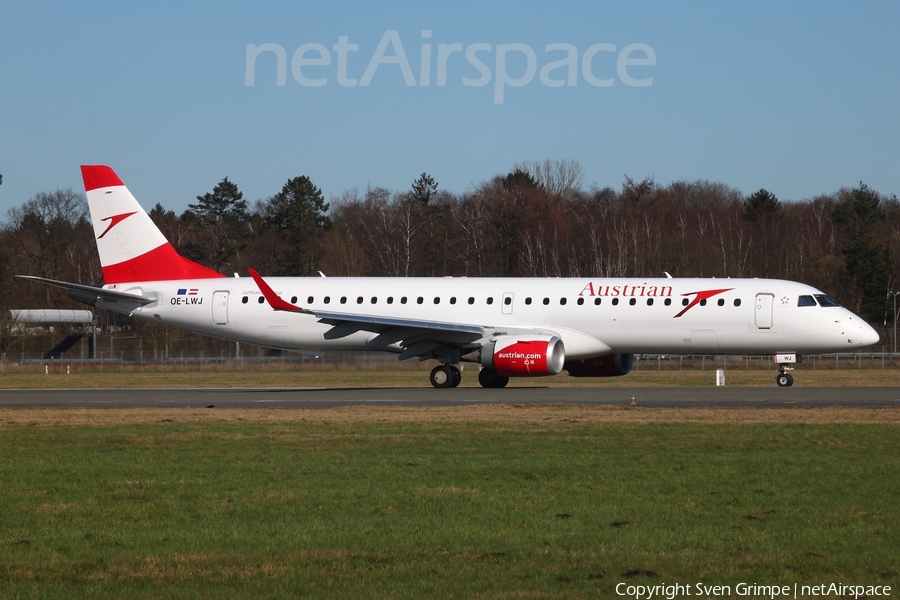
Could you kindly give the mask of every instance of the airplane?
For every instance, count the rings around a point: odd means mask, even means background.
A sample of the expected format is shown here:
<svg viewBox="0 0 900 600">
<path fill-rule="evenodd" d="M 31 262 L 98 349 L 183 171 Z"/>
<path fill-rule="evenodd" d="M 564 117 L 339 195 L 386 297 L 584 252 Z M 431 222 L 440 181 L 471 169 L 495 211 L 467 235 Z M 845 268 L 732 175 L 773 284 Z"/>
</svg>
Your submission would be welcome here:
<svg viewBox="0 0 900 600">
<path fill-rule="evenodd" d="M 555 376 L 563 371 L 574 377 L 608 377 L 628 374 L 636 354 L 773 354 L 778 365 L 776 384 L 785 387 L 793 384 L 792 366 L 802 354 L 851 351 L 877 343 L 879 335 L 863 320 L 819 290 L 802 283 L 773 279 L 665 278 L 504 278 L 262 277 L 255 269 L 248 269 L 250 277 L 228 277 L 179 255 L 110 166 L 85 165 L 81 168 L 105 284 L 97 287 L 30 276 L 19 277 L 66 289 L 73 298 L 102 309 L 211 336 L 288 351 L 367 350 L 397 353 L 400 359 L 438 360 L 429 377 L 435 388 L 457 387 L 461 380 L 460 363 L 479 363 L 478 383 L 487 388 L 505 387 L 511 377 Z"/>
</svg>

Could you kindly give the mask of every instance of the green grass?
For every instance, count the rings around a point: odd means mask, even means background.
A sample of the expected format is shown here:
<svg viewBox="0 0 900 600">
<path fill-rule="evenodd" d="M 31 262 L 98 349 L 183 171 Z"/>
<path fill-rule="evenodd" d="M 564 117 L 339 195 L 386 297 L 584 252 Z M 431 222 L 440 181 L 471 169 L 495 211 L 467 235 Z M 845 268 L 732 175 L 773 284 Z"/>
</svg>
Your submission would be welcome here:
<svg viewBox="0 0 900 600">
<path fill-rule="evenodd" d="M 574 598 L 614 597 L 615 583 L 703 582 L 724 584 L 834 581 L 900 584 L 900 463 L 898 427 L 873 425 L 586 424 L 552 421 L 543 425 L 499 423 L 159 423 L 154 425 L 3 427 L 0 444 L 0 589 L 4 598 L 263 598 L 308 597 L 346 598 L 499 597 Z"/>
</svg>

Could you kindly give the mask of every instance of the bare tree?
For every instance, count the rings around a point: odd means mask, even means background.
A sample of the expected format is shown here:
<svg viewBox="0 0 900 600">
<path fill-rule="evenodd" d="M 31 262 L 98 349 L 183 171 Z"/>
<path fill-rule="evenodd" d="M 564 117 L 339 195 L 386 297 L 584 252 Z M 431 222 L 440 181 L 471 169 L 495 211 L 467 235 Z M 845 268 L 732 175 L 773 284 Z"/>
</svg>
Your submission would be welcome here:
<svg viewBox="0 0 900 600">
<path fill-rule="evenodd" d="M 557 160 L 547 159 L 543 161 L 523 161 L 515 164 L 513 168 L 529 173 L 539 185 L 549 194 L 565 200 L 571 200 L 576 193 L 580 191 L 583 180 L 582 165 L 576 160 L 571 159 Z"/>
</svg>

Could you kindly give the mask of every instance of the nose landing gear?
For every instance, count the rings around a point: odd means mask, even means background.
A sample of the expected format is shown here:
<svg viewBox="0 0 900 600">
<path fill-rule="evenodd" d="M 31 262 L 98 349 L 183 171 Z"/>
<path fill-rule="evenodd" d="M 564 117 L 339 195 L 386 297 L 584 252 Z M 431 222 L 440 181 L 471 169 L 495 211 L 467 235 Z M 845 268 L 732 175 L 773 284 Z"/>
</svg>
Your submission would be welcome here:
<svg viewBox="0 0 900 600">
<path fill-rule="evenodd" d="M 788 387 L 792 386 L 794 381 L 792 375 L 788 372 L 794 370 L 790 365 L 794 364 L 797 360 L 796 354 L 775 354 L 775 361 L 779 366 L 779 371 L 776 377 L 776 382 L 779 387 Z"/>
<path fill-rule="evenodd" d="M 788 387 L 792 386 L 793 382 L 793 376 L 786 372 L 790 368 L 782 366 L 779 373 L 776 377 L 776 382 L 779 387 Z"/>
</svg>

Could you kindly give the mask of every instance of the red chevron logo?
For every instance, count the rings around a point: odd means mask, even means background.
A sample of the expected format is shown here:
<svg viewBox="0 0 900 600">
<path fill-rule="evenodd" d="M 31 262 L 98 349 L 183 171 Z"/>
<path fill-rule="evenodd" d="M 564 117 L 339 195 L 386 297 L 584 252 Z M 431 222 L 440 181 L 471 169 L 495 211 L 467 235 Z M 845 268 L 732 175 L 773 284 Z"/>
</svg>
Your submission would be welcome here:
<svg viewBox="0 0 900 600">
<path fill-rule="evenodd" d="M 735 288 L 724 288 L 726 289 L 721 289 L 700 291 L 682 294 L 684 296 L 689 296 L 694 295 L 693 299 L 683 310 L 673 317 L 674 318 L 680 317 L 693 307 L 701 302 L 721 293 L 729 291 Z"/>
<path fill-rule="evenodd" d="M 126 218 L 136 213 L 137 211 L 126 213 L 111 216 L 106 218 L 100 219 L 102 221 L 111 221 L 105 230 L 98 238 L 99 239 L 103 238 L 112 228 Z"/>
</svg>

